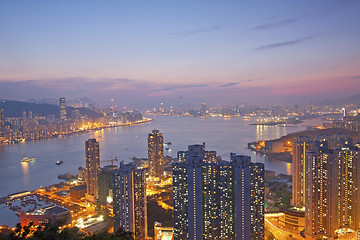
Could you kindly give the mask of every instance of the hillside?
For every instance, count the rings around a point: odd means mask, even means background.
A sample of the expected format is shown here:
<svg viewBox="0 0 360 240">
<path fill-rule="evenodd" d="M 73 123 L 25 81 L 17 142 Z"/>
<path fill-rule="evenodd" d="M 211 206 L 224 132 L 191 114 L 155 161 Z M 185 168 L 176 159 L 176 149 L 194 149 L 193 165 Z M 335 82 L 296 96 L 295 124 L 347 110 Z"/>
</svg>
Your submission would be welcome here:
<svg viewBox="0 0 360 240">
<path fill-rule="evenodd" d="M 58 118 L 59 118 L 59 106 L 47 104 L 38 104 L 26 102 L 1 100 L 3 101 L 0 101 L 0 109 L 4 109 L 5 118 L 6 117 L 21 117 L 23 111 L 29 112 L 30 110 L 34 114 L 41 116 L 54 115 Z M 85 108 L 79 108 L 67 107 L 66 110 L 69 116 L 71 117 L 71 113 L 75 110 L 79 110 L 82 115 L 86 115 L 90 118 L 94 119 L 102 116 L 98 113 L 92 110 Z"/>
<path fill-rule="evenodd" d="M 339 106 L 353 104 L 360 104 L 360 94 L 356 95 L 354 95 L 347 98 L 341 99 L 339 99 L 325 100 L 317 103 L 317 105 L 334 105 Z"/>
</svg>

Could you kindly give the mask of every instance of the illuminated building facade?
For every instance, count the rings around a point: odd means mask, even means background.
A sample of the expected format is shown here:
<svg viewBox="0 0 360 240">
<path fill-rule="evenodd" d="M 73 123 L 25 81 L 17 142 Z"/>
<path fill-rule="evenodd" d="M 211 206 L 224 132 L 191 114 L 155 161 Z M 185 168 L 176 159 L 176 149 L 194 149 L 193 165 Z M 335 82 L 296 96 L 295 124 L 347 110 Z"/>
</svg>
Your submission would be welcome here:
<svg viewBox="0 0 360 240">
<path fill-rule="evenodd" d="M 97 200 L 99 204 L 105 205 L 113 202 L 112 198 L 113 180 L 113 170 L 116 170 L 117 168 L 116 166 L 108 165 L 109 166 L 104 166 L 101 170 L 99 174 L 98 181 L 99 187 L 99 195 Z"/>
<path fill-rule="evenodd" d="M 87 189 L 86 185 L 80 185 L 72 187 L 69 190 L 70 197 L 74 200 L 79 200 L 84 197 L 85 197 L 86 191 L 87 193 Z"/>
<path fill-rule="evenodd" d="M 54 225 L 58 224 L 60 226 L 71 224 L 71 215 L 69 210 L 65 208 L 59 206 L 53 205 L 39 209 L 32 212 L 21 212 L 20 215 L 20 223 L 22 227 L 27 226 L 32 222 L 34 226 L 45 225 L 49 223 Z"/>
<path fill-rule="evenodd" d="M 350 229 L 355 231 L 360 229 L 359 221 L 360 205 L 359 203 L 360 199 L 360 165 L 359 152 L 357 147 L 351 146 L 351 139 L 345 139 L 338 149 L 328 149 L 328 141 L 317 141 L 315 151 L 308 152 L 306 156 L 307 160 L 305 166 L 306 166 L 305 197 L 305 235 L 312 237 L 334 237 L 345 230 Z"/>
<path fill-rule="evenodd" d="M 135 239 L 147 239 L 147 212 L 146 189 L 146 175 L 144 169 L 137 169 L 134 163 L 125 164 L 121 161 L 119 169 L 114 171 L 113 196 L 114 227 L 115 231 L 121 226 L 126 231 L 131 231 L 134 235 Z"/>
<path fill-rule="evenodd" d="M 149 171 L 150 175 L 154 177 L 159 177 L 159 178 L 163 177 L 163 171 L 162 166 L 164 155 L 163 137 L 162 133 L 159 133 L 159 130 L 153 130 L 148 136 L 148 153 Z"/>
<path fill-rule="evenodd" d="M 305 206 L 305 166 L 306 154 L 309 150 L 311 141 L 310 137 L 306 136 L 300 136 L 294 141 L 293 146 L 292 164 L 293 178 L 292 200 L 292 204 L 297 207 L 301 208 Z"/>
<path fill-rule="evenodd" d="M 154 240 L 173 240 L 173 227 L 163 227 L 161 223 L 157 222 L 155 222 L 154 225 Z"/>
<path fill-rule="evenodd" d="M 174 239 L 264 239 L 264 168 L 263 164 L 254 164 L 250 162 L 250 157 L 231 154 L 231 162 L 215 162 L 207 161 L 204 145 L 191 145 L 188 152 L 181 152 L 180 155 L 184 156 L 185 161 L 176 163 L 173 166 L 174 219 Z"/>
<path fill-rule="evenodd" d="M 187 157 L 194 154 L 204 155 L 204 157 L 203 162 L 210 163 L 215 163 L 220 161 L 220 159 L 217 155 L 216 151 L 206 151 L 205 148 L 205 143 L 201 144 L 200 146 L 200 144 L 190 145 L 188 147 L 188 151 L 178 151 L 177 155 L 179 163 L 180 162 L 185 162 Z"/>
<path fill-rule="evenodd" d="M 265 198 L 264 164 L 260 163 L 249 163 L 250 173 L 250 209 L 251 229 L 250 234 L 252 239 L 264 239 L 264 215 L 265 207 L 264 209 Z"/>
<path fill-rule="evenodd" d="M 4 110 L 2 109 L 0 109 L 0 137 L 4 136 L 5 128 L 5 123 Z"/>
<path fill-rule="evenodd" d="M 94 196 L 96 199 L 98 196 L 98 191 L 99 193 L 98 184 L 98 177 L 100 170 L 100 161 L 99 146 L 99 142 L 96 141 L 96 139 L 89 139 L 89 140 L 85 142 L 86 165 L 86 176 L 87 194 Z"/>
<path fill-rule="evenodd" d="M 60 119 L 62 120 L 66 119 L 67 115 L 66 110 L 66 103 L 65 98 L 60 98 L 59 102 L 60 112 Z"/>
</svg>

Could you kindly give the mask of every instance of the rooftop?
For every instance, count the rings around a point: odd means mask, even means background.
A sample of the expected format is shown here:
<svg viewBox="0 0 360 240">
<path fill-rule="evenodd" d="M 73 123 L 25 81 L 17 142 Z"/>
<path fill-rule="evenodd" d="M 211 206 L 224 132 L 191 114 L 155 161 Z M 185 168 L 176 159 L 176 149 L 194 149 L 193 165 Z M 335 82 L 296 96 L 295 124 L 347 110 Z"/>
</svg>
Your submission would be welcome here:
<svg viewBox="0 0 360 240">
<path fill-rule="evenodd" d="M 70 188 L 70 190 L 81 191 L 82 190 L 86 190 L 86 185 L 85 184 L 76 186 Z"/>
<path fill-rule="evenodd" d="M 57 215 L 66 212 L 70 211 L 69 210 L 65 208 L 55 205 L 50 205 L 52 206 L 45 207 L 41 209 L 36 210 L 33 212 L 28 213 L 26 214 L 33 215 L 43 215 L 48 214 Z"/>
</svg>

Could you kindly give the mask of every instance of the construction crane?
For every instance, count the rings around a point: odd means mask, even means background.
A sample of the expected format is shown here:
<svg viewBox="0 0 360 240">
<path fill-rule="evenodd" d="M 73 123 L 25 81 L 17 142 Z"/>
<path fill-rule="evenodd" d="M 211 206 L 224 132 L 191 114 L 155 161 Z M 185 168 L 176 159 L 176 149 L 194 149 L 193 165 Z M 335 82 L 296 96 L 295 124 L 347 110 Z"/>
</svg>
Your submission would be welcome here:
<svg viewBox="0 0 360 240">
<path fill-rule="evenodd" d="M 118 161 L 117 157 L 114 158 L 113 155 L 110 160 L 102 160 L 99 162 L 111 162 L 112 170 L 113 168 L 114 165 L 113 164 L 114 161 Z"/>
</svg>

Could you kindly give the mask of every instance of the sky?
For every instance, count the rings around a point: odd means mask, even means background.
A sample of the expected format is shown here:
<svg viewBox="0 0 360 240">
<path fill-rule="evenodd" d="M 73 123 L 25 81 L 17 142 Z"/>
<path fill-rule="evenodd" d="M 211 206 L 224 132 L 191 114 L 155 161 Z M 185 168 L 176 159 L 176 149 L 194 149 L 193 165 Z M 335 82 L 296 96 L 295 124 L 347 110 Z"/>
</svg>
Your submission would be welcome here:
<svg viewBox="0 0 360 240">
<path fill-rule="evenodd" d="M 170 1 L 110 0 L 38 1 L 34 0 L 20 1 L 0 0 L 0 99 L 20 100 L 64 97 L 68 98 L 89 97 L 101 104 L 110 104 L 110 99 L 114 99 L 117 104 L 139 108 L 158 105 L 162 102 L 176 106 L 181 95 L 184 102 L 216 104 L 267 103 L 303 103 L 329 99 L 343 98 L 360 93 L 360 0 L 343 0 L 339 1 L 325 0 L 312 1 L 266 0 L 261 1 L 213 0 L 178 0 Z"/>
</svg>

